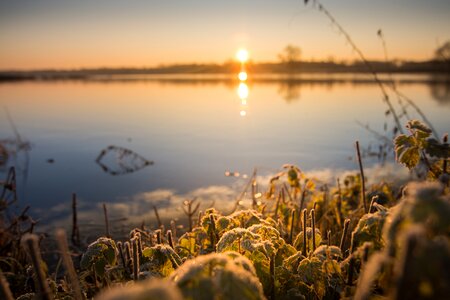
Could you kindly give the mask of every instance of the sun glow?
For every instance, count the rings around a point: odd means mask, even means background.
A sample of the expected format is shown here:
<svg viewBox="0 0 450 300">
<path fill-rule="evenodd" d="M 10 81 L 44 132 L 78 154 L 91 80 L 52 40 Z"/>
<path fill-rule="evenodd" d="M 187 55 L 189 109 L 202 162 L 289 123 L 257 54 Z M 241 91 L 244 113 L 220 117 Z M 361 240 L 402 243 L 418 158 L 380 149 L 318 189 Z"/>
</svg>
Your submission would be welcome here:
<svg viewBox="0 0 450 300">
<path fill-rule="evenodd" d="M 242 81 L 246 81 L 248 77 L 247 73 L 245 71 L 241 71 L 238 75 L 239 80 Z"/>
<path fill-rule="evenodd" d="M 245 63 L 248 60 L 249 54 L 247 50 L 245 49 L 240 49 L 236 54 L 237 61 L 238 59 L 241 63 Z"/>
</svg>

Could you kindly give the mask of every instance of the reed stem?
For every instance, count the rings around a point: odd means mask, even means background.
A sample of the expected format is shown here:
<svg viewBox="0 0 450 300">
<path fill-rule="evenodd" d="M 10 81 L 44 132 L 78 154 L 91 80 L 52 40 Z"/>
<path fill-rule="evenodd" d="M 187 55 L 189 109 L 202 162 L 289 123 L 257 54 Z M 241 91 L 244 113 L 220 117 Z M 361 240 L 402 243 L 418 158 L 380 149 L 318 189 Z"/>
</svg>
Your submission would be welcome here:
<svg viewBox="0 0 450 300">
<path fill-rule="evenodd" d="M 365 192 L 366 192 L 365 187 L 365 180 L 364 173 L 361 156 L 360 152 L 359 141 L 356 141 L 356 145 L 357 155 L 360 171 L 361 181 L 361 198 L 363 205 L 365 214 L 366 213 L 368 212 L 366 201 L 366 197 Z"/>
<path fill-rule="evenodd" d="M 137 238 L 133 238 L 132 240 L 132 244 L 133 266 L 133 277 L 134 281 L 140 280 L 139 279 L 139 260 L 138 245 Z"/>
<path fill-rule="evenodd" d="M 312 251 L 314 252 L 316 248 L 315 230 L 315 209 L 312 209 L 310 213 L 311 217 L 312 233 L 312 247 L 313 247 Z"/>
<path fill-rule="evenodd" d="M 344 253 L 344 248 L 346 237 L 348 230 L 350 222 L 350 219 L 346 219 L 344 222 L 344 225 L 341 239 L 340 246 L 340 248 L 343 255 Z"/>
<path fill-rule="evenodd" d="M 61 254 L 62 260 L 67 272 L 70 282 L 72 286 L 72 292 L 75 300 L 83 300 L 82 292 L 80 286 L 76 272 L 73 263 L 68 246 L 66 232 L 62 229 L 58 229 L 56 232 L 56 236 L 59 250 Z"/>
<path fill-rule="evenodd" d="M 80 246 L 80 236 L 77 218 L 77 198 L 76 193 L 73 193 L 72 196 L 72 233 L 71 238 L 73 245 L 78 246 Z"/>
<path fill-rule="evenodd" d="M 292 209 L 291 214 L 291 224 L 290 229 L 289 240 L 290 244 L 293 244 L 293 237 L 295 222 L 294 223 L 295 219 L 295 211 L 296 213 L 295 209 Z"/>
<path fill-rule="evenodd" d="M 44 300 L 53 300 L 54 298 L 49 287 L 47 282 L 46 277 L 42 268 L 43 263 L 39 249 L 38 242 L 38 237 L 34 234 L 26 234 L 22 239 L 24 245 L 27 249 L 31 263 L 33 267 L 36 279 L 36 287 L 40 296 Z"/>
<path fill-rule="evenodd" d="M 307 211 L 306 207 L 303 211 L 303 254 L 306 258 L 307 254 Z"/>
<path fill-rule="evenodd" d="M 103 203 L 103 208 L 105 224 L 105 234 L 107 237 L 111 237 L 110 234 L 109 220 L 108 217 L 107 208 L 105 203 Z"/>
</svg>

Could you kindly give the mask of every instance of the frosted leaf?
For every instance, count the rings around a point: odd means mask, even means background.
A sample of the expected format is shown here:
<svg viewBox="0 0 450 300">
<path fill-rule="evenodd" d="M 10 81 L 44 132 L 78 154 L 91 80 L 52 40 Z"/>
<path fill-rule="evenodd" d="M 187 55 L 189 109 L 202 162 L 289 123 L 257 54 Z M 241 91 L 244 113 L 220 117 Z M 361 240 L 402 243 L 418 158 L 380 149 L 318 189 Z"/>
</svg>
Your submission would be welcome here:
<svg viewBox="0 0 450 300">
<path fill-rule="evenodd" d="M 178 285 L 185 298 L 192 299 L 265 299 L 261 283 L 255 275 L 255 272 L 250 261 L 244 257 L 234 252 L 229 255 L 226 253 L 213 253 L 195 258 L 186 262 L 168 278 Z"/>
<path fill-rule="evenodd" d="M 304 234 L 302 230 L 296 237 L 294 240 L 293 246 L 299 251 L 303 251 L 303 236 Z M 313 247 L 312 231 L 312 227 L 307 227 L 306 231 L 307 251 L 312 251 Z M 318 247 L 322 241 L 322 239 L 320 231 L 317 227 L 315 230 L 315 246 Z"/>
<path fill-rule="evenodd" d="M 98 276 L 102 277 L 105 271 L 105 267 L 108 265 L 112 266 L 116 264 L 118 251 L 115 242 L 111 238 L 101 237 L 90 244 L 81 259 L 80 265 L 82 269 L 91 269 L 93 266 Z"/>
<path fill-rule="evenodd" d="M 95 297 L 96 300 L 182 300 L 183 298 L 179 289 L 174 284 L 169 281 L 161 280 L 154 278 L 130 285 L 124 286 L 118 286 L 108 290 Z"/>
<path fill-rule="evenodd" d="M 332 259 L 336 260 L 342 258 L 342 253 L 339 247 L 334 246 L 320 245 L 313 253 L 313 255 L 322 261 L 326 260 L 327 259 Z"/>
<path fill-rule="evenodd" d="M 375 249 L 381 249 L 384 245 L 384 240 L 382 235 L 384 223 L 389 212 L 383 211 L 379 211 L 375 213 L 366 214 L 361 217 L 356 227 L 353 232 L 355 247 L 357 247 L 365 242 L 373 242 Z"/>
</svg>

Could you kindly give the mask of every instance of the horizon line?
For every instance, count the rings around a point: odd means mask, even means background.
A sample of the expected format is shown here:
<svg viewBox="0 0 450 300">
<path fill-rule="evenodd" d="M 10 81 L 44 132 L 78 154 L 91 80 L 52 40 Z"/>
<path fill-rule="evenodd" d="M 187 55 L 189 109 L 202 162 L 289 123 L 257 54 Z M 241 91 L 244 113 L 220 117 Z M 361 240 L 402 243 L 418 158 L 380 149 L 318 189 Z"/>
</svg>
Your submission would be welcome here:
<svg viewBox="0 0 450 300">
<path fill-rule="evenodd" d="M 32 68 L 10 68 L 6 69 L 0 68 L 0 72 L 4 73 L 13 72 L 56 72 L 79 71 L 108 70 L 155 70 L 167 68 L 187 66 L 217 66 L 236 65 L 240 65 L 240 62 L 231 59 L 223 62 L 189 62 L 181 63 L 183 62 L 165 63 L 161 63 L 156 65 L 126 66 L 97 66 L 89 67 L 85 66 L 73 67 L 54 67 Z M 387 61 L 382 59 L 367 59 L 368 62 L 385 64 L 390 63 L 396 64 L 411 63 L 427 63 L 440 60 L 435 58 L 423 59 L 403 59 L 395 58 Z M 300 60 L 293 62 L 297 64 L 304 63 L 327 63 L 339 65 L 351 65 L 359 62 L 362 63 L 363 61 L 359 59 L 335 59 L 330 61 L 326 59 L 320 60 L 313 59 L 307 60 Z M 280 64 L 286 64 L 286 62 L 276 61 L 262 61 L 256 62 L 250 59 L 246 64 L 249 65 L 256 65 L 271 64 L 275 65 Z"/>
</svg>

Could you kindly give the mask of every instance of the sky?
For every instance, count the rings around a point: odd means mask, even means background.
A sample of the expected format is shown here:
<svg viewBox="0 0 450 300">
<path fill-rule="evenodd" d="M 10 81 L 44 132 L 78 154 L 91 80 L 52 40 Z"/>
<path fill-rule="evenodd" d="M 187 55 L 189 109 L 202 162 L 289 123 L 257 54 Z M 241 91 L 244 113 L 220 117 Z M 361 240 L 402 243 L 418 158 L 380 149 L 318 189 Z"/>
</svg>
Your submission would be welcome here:
<svg viewBox="0 0 450 300">
<path fill-rule="evenodd" d="M 357 55 L 323 13 L 314 8 L 311 3 L 305 6 L 303 0 L 230 0 L 224 1 L 190 0 L 177 1 L 169 0 L 77 0 L 0 0 L 0 70 L 63 69 L 109 67 L 151 67 L 163 64 L 186 63 L 222 63 L 233 58 L 238 48 L 247 48 L 254 62 L 277 61 L 278 55 L 286 45 L 291 44 L 300 47 L 303 60 L 319 60 L 332 58 L 338 61 L 356 59 Z M 450 39 L 450 0 L 320 0 L 346 30 L 369 59 L 384 59 L 384 54 L 381 42 L 376 33 L 381 28 L 385 37 L 389 59 L 423 60 L 431 58 L 437 46 Z"/>
</svg>

